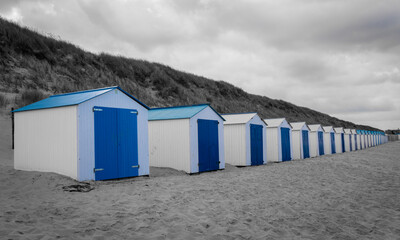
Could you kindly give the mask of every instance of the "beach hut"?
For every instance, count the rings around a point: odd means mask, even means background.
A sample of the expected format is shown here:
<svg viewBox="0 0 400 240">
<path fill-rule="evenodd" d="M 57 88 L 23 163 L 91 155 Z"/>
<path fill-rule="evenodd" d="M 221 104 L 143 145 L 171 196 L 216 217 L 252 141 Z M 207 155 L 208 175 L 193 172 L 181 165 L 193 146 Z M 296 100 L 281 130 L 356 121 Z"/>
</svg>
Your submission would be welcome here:
<svg viewBox="0 0 400 240">
<path fill-rule="evenodd" d="M 336 153 L 341 153 L 345 152 L 344 132 L 344 131 L 343 127 L 336 127 L 338 128 L 334 128 L 335 132 L 335 141 Z"/>
<path fill-rule="evenodd" d="M 268 161 L 276 162 L 285 161 L 290 161 L 292 158 L 293 149 L 292 144 L 292 126 L 287 122 L 285 118 L 280 118 L 276 119 L 264 119 L 267 125 L 267 157 Z"/>
<path fill-rule="evenodd" d="M 336 153 L 335 140 L 335 131 L 333 127 L 331 126 L 325 126 L 323 127 L 324 133 L 324 150 L 325 154 L 334 154 Z"/>
<path fill-rule="evenodd" d="M 310 137 L 309 135 L 310 141 L 310 157 L 313 157 L 320 156 L 324 155 L 324 143 L 323 139 L 324 131 L 321 125 L 319 124 L 316 124 L 312 125 L 308 125 L 308 126 L 310 130 Z"/>
<path fill-rule="evenodd" d="M 345 137 L 344 135 L 345 150 L 346 152 L 353 151 L 352 144 L 352 142 L 351 129 L 344 129 Z"/>
<path fill-rule="evenodd" d="M 15 169 L 49 172 L 53 172 L 67 176 L 80 181 L 89 180 L 100 180 L 149 175 L 148 152 L 148 127 L 147 123 L 148 107 L 119 87 L 104 88 L 56 95 L 18 109 L 14 111 L 15 117 L 15 140 L 14 163 Z"/>
<path fill-rule="evenodd" d="M 359 149 L 358 144 L 357 133 L 356 129 L 351 129 L 352 139 L 352 147 L 354 151 L 358 150 Z"/>
<path fill-rule="evenodd" d="M 224 123 L 224 136 L 225 162 L 237 166 L 261 165 L 266 163 L 267 159 L 266 142 L 266 123 L 259 117 L 257 113 L 241 113 L 237 114 L 221 114 L 225 120 Z"/>
<path fill-rule="evenodd" d="M 199 104 L 201 105 L 182 106 L 159 108 L 154 108 L 149 110 L 149 154 L 150 166 L 171 168 L 183 171 L 187 173 L 194 173 L 217 170 L 225 168 L 224 153 L 224 128 L 223 126 L 224 118 L 208 104 Z"/>
<path fill-rule="evenodd" d="M 292 153 L 293 159 L 301 159 L 310 158 L 310 145 L 309 134 L 310 130 L 306 123 L 304 122 L 296 122 L 294 123 L 289 123 L 292 127 L 292 135 L 293 155 Z"/>
</svg>

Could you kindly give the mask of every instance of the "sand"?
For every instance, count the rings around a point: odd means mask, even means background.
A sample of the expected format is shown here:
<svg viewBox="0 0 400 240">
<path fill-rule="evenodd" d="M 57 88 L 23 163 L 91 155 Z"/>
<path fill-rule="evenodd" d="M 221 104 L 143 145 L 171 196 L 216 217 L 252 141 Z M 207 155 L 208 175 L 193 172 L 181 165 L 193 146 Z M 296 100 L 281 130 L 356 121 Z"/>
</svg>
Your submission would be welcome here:
<svg viewBox="0 0 400 240">
<path fill-rule="evenodd" d="M 114 181 L 88 182 L 94 189 L 88 192 L 70 192 L 62 189 L 78 183 L 66 177 L 51 173 L 17 171 L 12 168 L 12 154 L 10 142 L 9 120 L 0 115 L 1 138 L 0 143 L 0 239 L 210 239 L 400 239 L 400 141 L 354 152 L 254 167 L 238 168 L 227 165 L 226 170 L 195 175 L 188 175 L 171 169 L 151 168 L 151 177 L 141 177 Z"/>
</svg>

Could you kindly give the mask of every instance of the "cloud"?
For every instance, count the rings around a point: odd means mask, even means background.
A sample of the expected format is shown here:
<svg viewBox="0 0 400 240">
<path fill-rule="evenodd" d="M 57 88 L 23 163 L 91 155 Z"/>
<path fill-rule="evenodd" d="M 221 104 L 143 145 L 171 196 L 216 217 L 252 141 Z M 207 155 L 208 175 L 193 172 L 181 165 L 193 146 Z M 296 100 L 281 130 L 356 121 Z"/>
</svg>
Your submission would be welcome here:
<svg viewBox="0 0 400 240">
<path fill-rule="evenodd" d="M 78 1 L 24 0 L 0 2 L 0 15 L 46 33 L 51 33 L 95 53 L 106 52 L 163 63 L 178 69 L 219 80 L 230 82 L 252 93 L 285 100 L 345 119 L 382 128 L 398 128 L 400 124 L 399 94 L 400 72 L 398 64 L 400 60 L 400 2 L 396 0 L 377 1 L 371 0 L 324 1 L 310 0 L 262 0 L 168 0 L 128 1 L 84 0 Z"/>
</svg>

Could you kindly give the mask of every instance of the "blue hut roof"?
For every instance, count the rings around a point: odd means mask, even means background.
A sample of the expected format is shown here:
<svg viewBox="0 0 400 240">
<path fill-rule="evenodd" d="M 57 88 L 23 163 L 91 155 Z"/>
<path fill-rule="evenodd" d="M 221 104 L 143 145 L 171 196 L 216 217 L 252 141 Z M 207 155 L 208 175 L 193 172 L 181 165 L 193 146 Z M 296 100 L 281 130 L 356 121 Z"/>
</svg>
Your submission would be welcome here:
<svg viewBox="0 0 400 240">
<path fill-rule="evenodd" d="M 76 105 L 84 102 L 101 95 L 111 91 L 117 89 L 121 91 L 144 107 L 148 109 L 150 108 L 144 104 L 134 97 L 129 94 L 123 90 L 118 86 L 112 86 L 114 87 L 103 88 L 70 93 L 54 95 L 42 100 L 23 107 L 15 110 L 12 112 L 18 112 L 32 110 L 52 108 L 59 107 Z"/>
<path fill-rule="evenodd" d="M 148 115 L 148 120 L 163 120 L 178 119 L 182 119 L 191 118 L 201 111 L 207 107 L 210 107 L 221 119 L 225 121 L 225 119 L 216 111 L 208 104 L 198 104 L 200 105 L 180 106 L 173 107 L 157 108 L 153 108 L 149 110 Z"/>
</svg>

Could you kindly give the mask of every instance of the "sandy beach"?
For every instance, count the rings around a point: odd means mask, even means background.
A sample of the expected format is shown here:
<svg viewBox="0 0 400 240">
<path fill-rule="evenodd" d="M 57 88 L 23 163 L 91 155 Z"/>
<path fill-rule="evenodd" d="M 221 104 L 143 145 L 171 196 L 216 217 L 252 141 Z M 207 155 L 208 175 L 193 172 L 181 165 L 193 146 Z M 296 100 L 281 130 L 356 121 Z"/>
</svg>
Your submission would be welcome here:
<svg viewBox="0 0 400 240">
<path fill-rule="evenodd" d="M 66 187 L 79 183 L 71 179 L 52 173 L 27 172 L 14 170 L 10 138 L 11 134 L 9 119 L 2 114 L 0 118 L 0 239 L 7 239 L 400 239 L 400 141 L 388 143 L 380 146 L 353 152 L 254 167 L 238 168 L 228 165 L 225 170 L 194 175 L 189 175 L 169 169 L 151 168 L 151 176 L 103 182 L 88 182 L 94 190 L 87 192 L 68 192 Z"/>
</svg>

